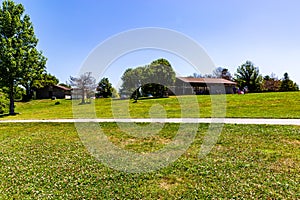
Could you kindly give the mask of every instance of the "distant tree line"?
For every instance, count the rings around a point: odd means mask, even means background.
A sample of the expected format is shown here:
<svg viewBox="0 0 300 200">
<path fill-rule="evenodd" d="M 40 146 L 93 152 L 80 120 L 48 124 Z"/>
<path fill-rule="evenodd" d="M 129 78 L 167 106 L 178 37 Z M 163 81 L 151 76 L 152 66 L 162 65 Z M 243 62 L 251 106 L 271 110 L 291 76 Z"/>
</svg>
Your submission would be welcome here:
<svg viewBox="0 0 300 200">
<path fill-rule="evenodd" d="M 267 75 L 263 77 L 259 72 L 259 68 L 255 66 L 251 61 L 247 61 L 238 67 L 236 72 L 233 77 L 227 68 L 219 67 L 214 70 L 212 74 L 203 75 L 195 73 L 189 77 L 202 78 L 221 78 L 229 80 L 236 82 L 238 87 L 242 89 L 246 87 L 249 92 L 274 92 L 295 91 L 299 91 L 299 86 L 293 81 L 292 81 L 287 73 L 284 74 L 282 79 L 278 79 L 275 74 Z"/>
<path fill-rule="evenodd" d="M 282 79 L 278 79 L 272 72 L 271 76 L 267 75 L 264 78 L 259 72 L 259 68 L 254 66 L 254 64 L 250 61 L 246 61 L 246 63 L 238 67 L 234 77 L 233 80 L 237 82 L 239 87 L 243 88 L 244 87 L 248 87 L 249 91 L 252 92 L 276 92 L 283 91 L 281 92 L 288 91 L 298 91 L 299 89 L 298 85 L 293 81 L 289 78 L 289 76 L 287 72 L 284 74 Z"/>
</svg>

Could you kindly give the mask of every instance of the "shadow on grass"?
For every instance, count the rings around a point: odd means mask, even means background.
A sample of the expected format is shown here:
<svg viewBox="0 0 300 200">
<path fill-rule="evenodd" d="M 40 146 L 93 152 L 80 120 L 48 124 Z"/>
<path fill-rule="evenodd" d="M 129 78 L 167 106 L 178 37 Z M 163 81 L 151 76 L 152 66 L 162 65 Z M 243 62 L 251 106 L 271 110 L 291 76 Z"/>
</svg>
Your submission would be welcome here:
<svg viewBox="0 0 300 200">
<path fill-rule="evenodd" d="M 10 116 L 15 116 L 20 114 L 21 113 L 16 113 L 10 114 L 6 113 L 8 114 L 0 114 L 0 118 L 4 118 Z"/>
<path fill-rule="evenodd" d="M 82 105 L 91 104 L 91 102 L 82 102 L 77 105 Z"/>
</svg>

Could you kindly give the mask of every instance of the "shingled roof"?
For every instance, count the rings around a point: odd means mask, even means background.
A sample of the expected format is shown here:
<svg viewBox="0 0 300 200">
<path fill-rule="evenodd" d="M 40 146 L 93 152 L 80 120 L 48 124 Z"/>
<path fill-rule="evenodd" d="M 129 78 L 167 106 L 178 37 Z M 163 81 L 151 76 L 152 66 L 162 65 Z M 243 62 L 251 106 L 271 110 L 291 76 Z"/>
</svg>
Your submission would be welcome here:
<svg viewBox="0 0 300 200">
<path fill-rule="evenodd" d="M 59 85 L 54 85 L 54 87 L 56 87 L 66 91 L 71 91 L 73 89 L 69 88 Z"/>
<path fill-rule="evenodd" d="M 185 77 L 175 77 L 182 81 L 188 83 L 195 83 L 212 84 L 218 84 L 233 85 L 237 85 L 237 83 L 232 81 L 226 80 L 228 79 L 216 78 L 201 78 Z"/>
</svg>

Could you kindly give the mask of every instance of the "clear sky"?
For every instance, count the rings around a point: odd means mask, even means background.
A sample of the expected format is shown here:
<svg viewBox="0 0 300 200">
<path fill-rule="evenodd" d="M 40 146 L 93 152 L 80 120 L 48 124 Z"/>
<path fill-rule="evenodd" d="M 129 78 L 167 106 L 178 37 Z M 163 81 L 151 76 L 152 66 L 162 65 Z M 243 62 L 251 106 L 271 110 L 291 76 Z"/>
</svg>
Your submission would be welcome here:
<svg viewBox="0 0 300 200">
<path fill-rule="evenodd" d="M 15 0 L 15 2 L 22 3 L 30 16 L 35 28 L 35 33 L 39 40 L 39 48 L 48 59 L 47 71 L 59 78 L 60 82 L 66 82 L 70 75 L 75 76 L 86 58 L 95 47 L 108 38 L 121 32 L 136 28 L 151 27 L 158 27 L 170 29 L 180 32 L 192 38 L 204 48 L 217 67 L 226 67 L 233 75 L 238 66 L 249 60 L 253 62 L 259 68 L 262 75 L 270 75 L 273 71 L 279 78 L 283 77 L 284 72 L 288 72 L 292 80 L 300 84 L 300 33 L 300 0 L 294 0 L 189 0 L 183 1 L 169 0 L 65 0 Z M 123 59 L 122 67 L 111 69 L 116 74 L 122 74 L 125 68 L 146 64 L 160 57 L 169 58 L 167 54 L 155 52 L 144 51 Z M 170 60 L 173 67 L 182 68 L 183 63 L 178 59 Z M 184 71 L 180 71 L 180 75 L 190 75 L 194 72 L 192 68 L 188 68 Z"/>
</svg>

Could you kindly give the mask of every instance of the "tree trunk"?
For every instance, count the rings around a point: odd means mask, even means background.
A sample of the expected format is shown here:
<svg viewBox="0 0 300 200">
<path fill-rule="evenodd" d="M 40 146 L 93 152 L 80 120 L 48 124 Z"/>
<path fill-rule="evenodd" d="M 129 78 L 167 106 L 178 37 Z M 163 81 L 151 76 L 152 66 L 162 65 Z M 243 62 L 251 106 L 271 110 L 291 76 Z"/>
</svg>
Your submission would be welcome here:
<svg viewBox="0 0 300 200">
<path fill-rule="evenodd" d="M 15 115 L 16 113 L 14 111 L 14 86 L 13 81 L 12 81 L 9 86 L 9 98 L 10 102 L 9 109 L 9 115 Z"/>
<path fill-rule="evenodd" d="M 83 89 L 82 92 L 82 99 L 81 104 L 85 104 L 85 89 Z"/>
</svg>

